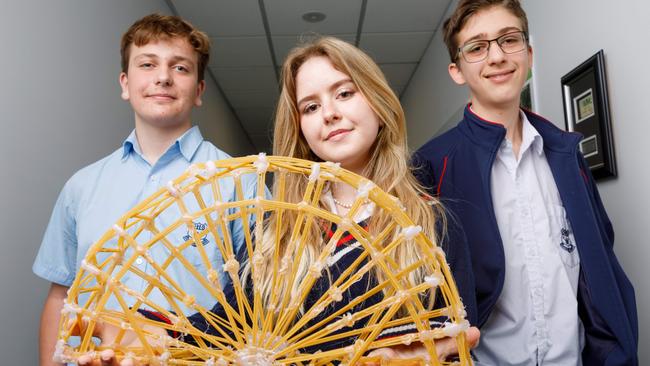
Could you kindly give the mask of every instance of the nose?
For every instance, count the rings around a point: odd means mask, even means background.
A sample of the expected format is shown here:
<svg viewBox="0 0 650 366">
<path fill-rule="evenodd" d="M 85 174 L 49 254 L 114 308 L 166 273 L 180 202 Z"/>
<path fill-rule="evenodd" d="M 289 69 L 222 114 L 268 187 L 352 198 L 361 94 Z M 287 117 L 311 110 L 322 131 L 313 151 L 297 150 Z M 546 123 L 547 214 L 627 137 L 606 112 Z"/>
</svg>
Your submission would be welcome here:
<svg viewBox="0 0 650 366">
<path fill-rule="evenodd" d="M 488 49 L 488 54 L 487 59 L 488 63 L 493 64 L 502 62 L 505 58 L 505 54 L 499 45 L 496 40 L 491 40 Z"/>
<path fill-rule="evenodd" d="M 321 107 L 321 109 L 324 121 L 327 124 L 335 123 L 341 119 L 341 116 L 335 104 L 336 103 L 329 101 L 331 102 L 324 102 Z"/>
<path fill-rule="evenodd" d="M 172 76 L 170 70 L 166 68 L 162 67 L 161 68 L 160 67 L 156 76 L 156 83 L 157 85 L 166 86 L 171 86 L 173 82 Z"/>
</svg>

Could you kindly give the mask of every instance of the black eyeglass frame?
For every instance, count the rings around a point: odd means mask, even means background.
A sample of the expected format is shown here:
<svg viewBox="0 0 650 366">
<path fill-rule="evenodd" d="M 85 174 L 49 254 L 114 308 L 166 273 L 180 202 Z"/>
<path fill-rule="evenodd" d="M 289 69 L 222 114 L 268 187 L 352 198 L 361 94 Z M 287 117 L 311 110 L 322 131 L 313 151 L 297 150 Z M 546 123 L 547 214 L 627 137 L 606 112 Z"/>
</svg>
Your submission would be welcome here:
<svg viewBox="0 0 650 366">
<path fill-rule="evenodd" d="M 461 46 L 457 48 L 456 61 L 462 53 L 464 60 L 469 63 L 476 63 L 484 61 L 487 57 L 489 53 L 492 42 L 496 42 L 496 43 L 501 51 L 506 54 L 514 54 L 525 50 L 528 45 L 529 40 L 529 36 L 527 32 L 521 30 L 510 32 L 501 35 L 493 39 L 487 40 L 478 40 L 472 41 Z M 488 42 L 487 51 L 482 59 L 474 61 L 469 61 L 463 52 L 463 48 L 478 42 Z M 514 34 L 522 34 L 524 42 L 524 47 L 520 50 L 512 52 L 508 52 L 504 50 L 499 40 L 503 39 L 507 36 L 513 35 Z"/>
</svg>

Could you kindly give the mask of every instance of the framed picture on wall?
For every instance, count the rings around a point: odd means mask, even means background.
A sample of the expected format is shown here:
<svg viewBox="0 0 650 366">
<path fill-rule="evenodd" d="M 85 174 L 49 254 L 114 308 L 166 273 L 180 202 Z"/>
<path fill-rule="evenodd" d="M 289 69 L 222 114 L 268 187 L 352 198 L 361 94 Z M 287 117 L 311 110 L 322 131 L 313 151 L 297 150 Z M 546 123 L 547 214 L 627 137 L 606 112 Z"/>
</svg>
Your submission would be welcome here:
<svg viewBox="0 0 650 366">
<path fill-rule="evenodd" d="M 561 81 L 566 128 L 569 131 L 580 132 L 583 136 L 579 148 L 587 161 L 595 180 L 617 176 L 612 132 L 608 100 L 604 61 L 604 53 L 602 49 L 594 55 L 562 77 Z"/>
</svg>

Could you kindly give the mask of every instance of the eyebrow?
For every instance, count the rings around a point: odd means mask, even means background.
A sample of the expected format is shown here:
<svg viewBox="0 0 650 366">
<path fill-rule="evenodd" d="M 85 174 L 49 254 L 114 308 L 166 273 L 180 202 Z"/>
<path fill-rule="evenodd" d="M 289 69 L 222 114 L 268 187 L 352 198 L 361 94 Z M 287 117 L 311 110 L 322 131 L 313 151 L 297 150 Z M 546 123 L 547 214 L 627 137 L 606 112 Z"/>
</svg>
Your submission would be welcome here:
<svg viewBox="0 0 650 366">
<path fill-rule="evenodd" d="M 336 89 L 342 85 L 348 83 L 353 83 L 353 82 L 350 78 L 346 78 L 338 81 L 332 84 L 329 88 L 330 91 Z M 297 102 L 297 106 L 299 106 L 307 100 L 311 99 L 313 98 L 315 94 L 311 94 L 302 98 Z"/>
<path fill-rule="evenodd" d="M 134 59 L 145 58 L 158 58 L 158 55 L 150 53 L 142 53 L 144 54 L 139 54 L 134 56 Z"/>
<path fill-rule="evenodd" d="M 157 54 L 151 53 L 142 53 L 144 54 L 139 54 L 135 56 L 134 55 L 134 60 L 140 59 L 141 58 L 145 58 L 160 59 L 160 58 Z M 173 56 L 169 59 L 173 62 L 183 61 L 185 62 L 192 63 L 192 60 L 186 57 L 182 56 Z"/>
<path fill-rule="evenodd" d="M 488 34 L 484 33 L 480 33 L 468 39 L 463 43 L 460 45 L 464 45 L 474 41 L 485 40 L 486 40 Z M 497 32 L 497 37 L 510 32 L 521 31 L 523 31 L 517 27 L 511 26 L 508 27 L 505 27 L 501 29 Z"/>
</svg>

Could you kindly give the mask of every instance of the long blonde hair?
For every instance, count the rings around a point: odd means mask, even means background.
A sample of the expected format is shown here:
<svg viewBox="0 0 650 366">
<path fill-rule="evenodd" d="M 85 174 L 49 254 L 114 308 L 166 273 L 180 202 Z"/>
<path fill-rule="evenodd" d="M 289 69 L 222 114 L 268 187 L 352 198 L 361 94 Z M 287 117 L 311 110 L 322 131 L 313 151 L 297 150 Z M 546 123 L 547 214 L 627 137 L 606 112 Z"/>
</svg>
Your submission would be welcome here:
<svg viewBox="0 0 650 366">
<path fill-rule="evenodd" d="M 409 153 L 406 138 L 405 115 L 397 97 L 389 86 L 385 77 L 375 62 L 361 50 L 341 40 L 331 37 L 322 37 L 302 46 L 293 49 L 288 55 L 283 65 L 281 76 L 282 88 L 275 115 L 273 154 L 317 161 L 322 161 L 309 147 L 300 127 L 300 117 L 297 105 L 296 90 L 296 76 L 301 66 L 311 57 L 326 56 L 336 69 L 348 75 L 382 122 L 374 144 L 369 162 L 363 171 L 363 175 L 385 191 L 399 198 L 411 219 L 423 228 L 423 232 L 436 244 L 436 222 L 440 217 L 437 201 L 429 196 L 414 177 L 409 166 Z M 279 245 L 281 257 L 286 254 L 291 228 L 287 225 L 279 225 L 281 232 L 277 237 L 275 231 L 276 226 L 273 215 L 267 223 L 261 250 L 264 259 L 268 261 L 262 268 L 262 296 L 265 301 L 271 301 L 273 292 L 295 291 L 311 265 L 320 255 L 323 245 L 322 228 L 318 225 L 313 225 L 304 251 L 300 257 L 295 259 L 298 263 L 298 280 L 284 288 L 273 288 L 271 259 L 275 250 L 274 238 L 279 237 L 283 242 Z M 393 253 L 396 261 L 403 268 L 421 259 L 422 255 L 417 246 L 401 245 Z M 307 177 L 287 176 L 286 186 L 293 188 L 285 192 L 287 202 L 300 202 L 307 183 Z M 368 229 L 371 235 L 377 234 L 390 221 L 386 214 L 378 213 L 369 218 Z M 297 214 L 287 211 L 282 220 L 286 222 L 295 222 Z M 250 264 L 245 264 L 244 275 L 250 274 Z M 412 276 L 422 281 L 423 273 L 416 273 Z M 320 202 L 326 210 L 325 202 Z"/>
</svg>

